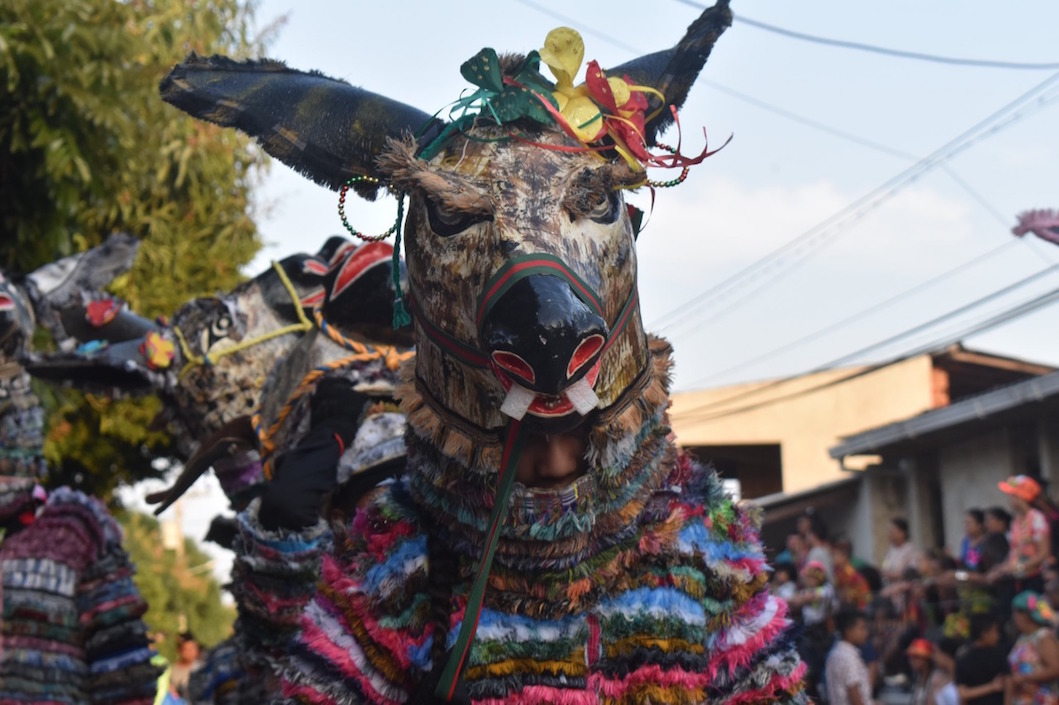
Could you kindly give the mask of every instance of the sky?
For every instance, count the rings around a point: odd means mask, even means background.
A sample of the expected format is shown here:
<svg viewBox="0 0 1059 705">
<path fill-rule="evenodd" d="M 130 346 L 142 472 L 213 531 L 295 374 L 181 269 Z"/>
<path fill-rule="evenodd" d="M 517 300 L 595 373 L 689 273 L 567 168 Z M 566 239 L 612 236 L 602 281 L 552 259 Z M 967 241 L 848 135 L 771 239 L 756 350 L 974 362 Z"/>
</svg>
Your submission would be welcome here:
<svg viewBox="0 0 1059 705">
<path fill-rule="evenodd" d="M 820 236 L 827 243 L 793 266 L 785 264 L 734 289 L 718 290 L 725 280 L 862 198 L 1057 72 L 942 65 L 827 46 L 780 36 L 739 21 L 739 16 L 807 34 L 935 55 L 1027 63 L 1059 62 L 1052 34 L 1059 23 L 1059 2 L 1020 2 L 999 6 L 985 2 L 735 2 L 736 22 L 720 39 L 681 112 L 685 152 L 698 153 L 705 128 L 711 146 L 729 145 L 694 170 L 682 186 L 658 191 L 651 220 L 638 241 L 642 311 L 647 328 L 669 337 L 676 350 L 676 390 L 776 377 L 811 370 L 918 325 L 1059 262 L 1059 248 L 1009 234 L 1019 211 L 1059 206 L 1059 77 L 1043 94 L 1051 103 L 1032 102 L 1009 122 L 983 135 L 862 213 Z M 466 87 L 458 66 L 485 45 L 507 52 L 539 48 L 549 29 L 565 24 L 583 32 L 587 56 L 607 67 L 673 45 L 700 10 L 678 0 L 645 4 L 535 0 L 446 3 L 329 3 L 264 0 L 256 11 L 259 25 L 283 22 L 268 54 L 300 69 L 316 69 L 432 113 L 452 103 Z M 266 245 L 248 272 L 295 251 L 314 251 L 330 234 L 341 233 L 336 196 L 276 162 L 258 192 L 259 222 Z M 1059 306 L 1052 306 L 965 341 L 968 346 L 1059 365 Z M 1059 285 L 1057 271 L 1010 295 L 924 333 L 872 351 L 854 361 L 880 361 L 956 335 L 962 328 Z M 346 209 L 353 225 L 364 232 L 383 231 L 393 220 L 395 201 L 353 202 Z M 867 316 L 859 313 L 990 251 L 975 265 Z M 790 348 L 790 343 L 847 318 L 834 332 Z M 849 136 L 844 138 L 797 120 L 812 122 Z M 649 207 L 646 192 L 630 200 Z"/>
<path fill-rule="evenodd" d="M 1031 102 L 1009 122 L 986 132 L 877 202 L 873 201 L 831 230 L 811 231 L 902 173 L 1056 73 L 943 65 L 808 43 L 764 31 L 738 20 L 721 38 L 681 112 L 685 152 L 698 153 L 705 129 L 712 147 L 731 142 L 674 189 L 659 190 L 650 222 L 638 241 L 642 310 L 647 329 L 667 335 L 676 347 L 676 391 L 789 375 L 821 367 L 962 306 L 1059 262 L 1059 248 L 1009 234 L 1019 211 L 1059 206 L 1059 76 L 1044 93 L 1051 103 Z M 433 113 L 454 101 L 466 87 L 458 66 L 484 46 L 523 52 L 540 47 L 550 28 L 570 25 L 584 34 L 587 57 L 609 67 L 674 44 L 700 11 L 678 0 L 559 3 L 550 0 L 441 3 L 263 0 L 256 11 L 260 28 L 282 21 L 268 54 L 300 69 L 315 69 Z M 1053 29 L 1059 25 L 1059 3 L 1049 2 L 934 2 L 745 2 L 733 1 L 733 11 L 750 19 L 802 33 L 920 53 L 1011 62 L 1059 62 Z M 258 221 L 266 246 L 247 269 L 248 275 L 291 253 L 315 251 L 329 235 L 342 232 L 334 195 L 275 161 L 257 193 Z M 970 347 L 1059 365 L 1059 306 L 1053 306 L 964 341 Z M 878 362 L 955 335 L 961 328 L 1059 286 L 1059 270 L 946 324 L 849 359 Z M 719 285 L 807 231 L 827 242 L 793 266 L 776 267 L 732 290 Z M 365 233 L 386 230 L 395 214 L 392 198 L 370 204 L 353 198 L 346 207 L 352 223 Z M 188 500 L 184 527 L 205 527 L 224 500 L 207 488 Z M 861 314 L 900 293 L 977 259 L 945 279 L 872 312 Z M 227 573 L 223 553 L 217 551 L 219 576 Z M 649 207 L 645 193 L 631 201 Z"/>
</svg>

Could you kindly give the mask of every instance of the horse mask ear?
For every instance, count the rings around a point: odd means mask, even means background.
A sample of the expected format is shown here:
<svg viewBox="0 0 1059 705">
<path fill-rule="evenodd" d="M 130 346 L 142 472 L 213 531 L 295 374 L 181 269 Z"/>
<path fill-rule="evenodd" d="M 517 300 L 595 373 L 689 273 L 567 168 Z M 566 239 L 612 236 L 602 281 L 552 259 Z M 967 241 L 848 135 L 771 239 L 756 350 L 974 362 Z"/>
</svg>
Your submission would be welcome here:
<svg viewBox="0 0 1059 705">
<path fill-rule="evenodd" d="M 264 60 L 239 62 L 220 56 L 202 58 L 193 53 L 164 78 L 160 85 L 161 98 L 192 116 L 226 127 L 234 127 L 257 139 L 266 152 L 319 184 L 337 191 L 352 176 L 378 176 L 374 163 L 389 138 L 399 138 L 407 134 L 417 134 L 424 142 L 432 140 L 444 127 L 444 123 L 415 108 L 315 72 L 303 72 L 291 69 L 280 61 Z M 353 188 L 364 198 L 373 199 L 379 185 L 360 181 Z"/>
<path fill-rule="evenodd" d="M 706 10 L 691 24 L 678 44 L 670 49 L 639 57 L 621 65 L 607 69 L 607 75 L 615 77 L 629 76 L 633 84 L 650 86 L 665 95 L 667 106 L 662 106 L 657 97 L 650 96 L 648 114 L 660 108 L 664 108 L 645 126 L 645 140 L 648 146 L 654 146 L 659 134 L 674 122 L 673 113 L 666 107 L 671 105 L 678 109 L 682 106 L 695 80 L 704 66 L 717 39 L 733 22 L 728 0 L 719 0 L 714 6 Z"/>
</svg>

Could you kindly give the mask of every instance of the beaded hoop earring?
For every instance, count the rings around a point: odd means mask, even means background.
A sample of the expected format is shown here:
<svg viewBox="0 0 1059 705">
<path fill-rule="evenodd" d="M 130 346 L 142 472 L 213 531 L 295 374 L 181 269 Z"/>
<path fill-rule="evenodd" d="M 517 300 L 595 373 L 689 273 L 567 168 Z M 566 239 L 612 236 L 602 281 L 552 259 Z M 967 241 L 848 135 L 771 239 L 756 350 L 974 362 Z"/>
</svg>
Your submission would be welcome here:
<svg viewBox="0 0 1059 705">
<path fill-rule="evenodd" d="M 353 236 L 366 242 L 375 242 L 383 240 L 396 232 L 399 226 L 401 214 L 399 209 L 398 217 L 393 226 L 381 234 L 372 236 L 364 234 L 351 226 L 345 214 L 345 196 L 353 184 L 364 182 L 378 185 L 381 181 L 375 177 L 362 175 L 352 177 L 345 182 L 340 190 L 338 212 L 342 223 L 346 230 Z"/>
<path fill-rule="evenodd" d="M 680 175 L 676 178 L 666 181 L 660 181 L 646 180 L 645 185 L 655 188 L 665 188 L 677 186 L 682 183 L 688 177 L 690 166 L 684 166 Z M 677 153 L 676 148 L 663 144 L 657 142 L 656 146 L 673 154 Z"/>
</svg>

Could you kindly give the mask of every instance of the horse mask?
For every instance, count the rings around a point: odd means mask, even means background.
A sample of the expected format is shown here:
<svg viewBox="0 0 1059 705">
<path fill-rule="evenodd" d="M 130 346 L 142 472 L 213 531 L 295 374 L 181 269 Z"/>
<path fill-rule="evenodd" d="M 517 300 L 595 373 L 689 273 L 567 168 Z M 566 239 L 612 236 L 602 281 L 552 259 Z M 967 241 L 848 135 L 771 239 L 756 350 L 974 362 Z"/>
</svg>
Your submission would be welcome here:
<svg viewBox="0 0 1059 705">
<path fill-rule="evenodd" d="M 578 33 L 563 27 L 549 34 L 540 52 L 502 58 L 484 48 L 461 67 L 461 74 L 478 89 L 458 102 L 448 121 L 320 74 L 294 71 L 279 62 L 190 57 L 161 81 L 162 98 L 196 117 L 240 129 L 257 138 L 267 152 L 323 185 L 340 191 L 340 214 L 349 190 L 371 199 L 382 186 L 398 194 L 398 227 L 406 196 L 409 210 L 404 223 L 408 284 L 395 309 L 395 324 L 407 304 L 414 314 L 415 360 L 403 367 L 403 383 L 397 394 L 410 425 L 406 486 L 417 507 L 430 516 L 439 542 L 458 555 L 477 556 L 461 626 L 434 691 L 447 700 L 457 685 L 481 612 L 492 563 L 531 571 L 573 566 L 595 546 L 628 532 L 673 467 L 672 447 L 665 442 L 669 346 L 646 335 L 640 317 L 636 287 L 635 222 L 621 197 L 622 189 L 665 185 L 647 179 L 646 166 L 688 168 L 709 154 L 686 158 L 679 150 L 653 151 L 658 133 L 672 121 L 720 34 L 732 20 L 725 0 L 695 20 L 677 46 L 606 71 L 589 62 L 584 86 L 572 83 L 584 56 Z M 588 428 L 587 473 L 563 488 L 527 488 L 513 480 L 528 433 L 554 434 L 579 426 Z M 551 70 L 555 83 L 540 74 L 542 60 Z"/>
<path fill-rule="evenodd" d="M 371 197 L 381 184 L 410 198 L 404 230 L 417 355 L 414 382 L 432 419 L 409 419 L 455 453 L 475 455 L 480 445 L 496 446 L 503 428 L 520 419 L 544 432 L 563 430 L 622 404 L 648 366 L 648 340 L 640 320 L 636 288 L 635 230 L 620 189 L 648 184 L 643 165 L 686 166 L 699 160 L 650 154 L 658 133 L 671 122 L 717 38 L 731 20 L 726 1 L 702 14 L 675 48 L 634 60 L 604 73 L 592 62 L 584 88 L 571 85 L 580 61 L 580 39 L 571 29 L 553 33 L 541 53 L 499 60 L 487 49 L 466 63 L 461 72 L 479 87 L 477 108 L 446 123 L 416 109 L 316 73 L 301 73 L 274 61 L 244 62 L 191 56 L 162 81 L 162 98 L 197 117 L 240 129 L 258 138 L 266 151 L 321 184 Z M 559 80 L 554 86 L 536 70 L 542 57 Z"/>
</svg>

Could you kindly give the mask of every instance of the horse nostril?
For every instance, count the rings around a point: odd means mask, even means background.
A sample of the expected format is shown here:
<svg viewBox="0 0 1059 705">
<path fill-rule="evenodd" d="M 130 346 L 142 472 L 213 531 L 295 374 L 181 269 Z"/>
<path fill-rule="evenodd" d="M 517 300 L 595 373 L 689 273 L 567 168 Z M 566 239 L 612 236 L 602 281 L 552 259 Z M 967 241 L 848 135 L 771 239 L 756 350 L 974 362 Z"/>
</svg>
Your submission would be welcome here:
<svg viewBox="0 0 1059 705">
<path fill-rule="evenodd" d="M 571 377 L 591 360 L 602 348 L 605 342 L 604 336 L 598 334 L 594 334 L 584 338 L 574 351 L 567 366 L 567 377 Z"/>
<path fill-rule="evenodd" d="M 495 364 L 506 371 L 514 374 L 532 385 L 536 380 L 536 376 L 532 367 L 523 358 L 516 354 L 508 351 L 496 350 L 491 356 Z"/>
</svg>

